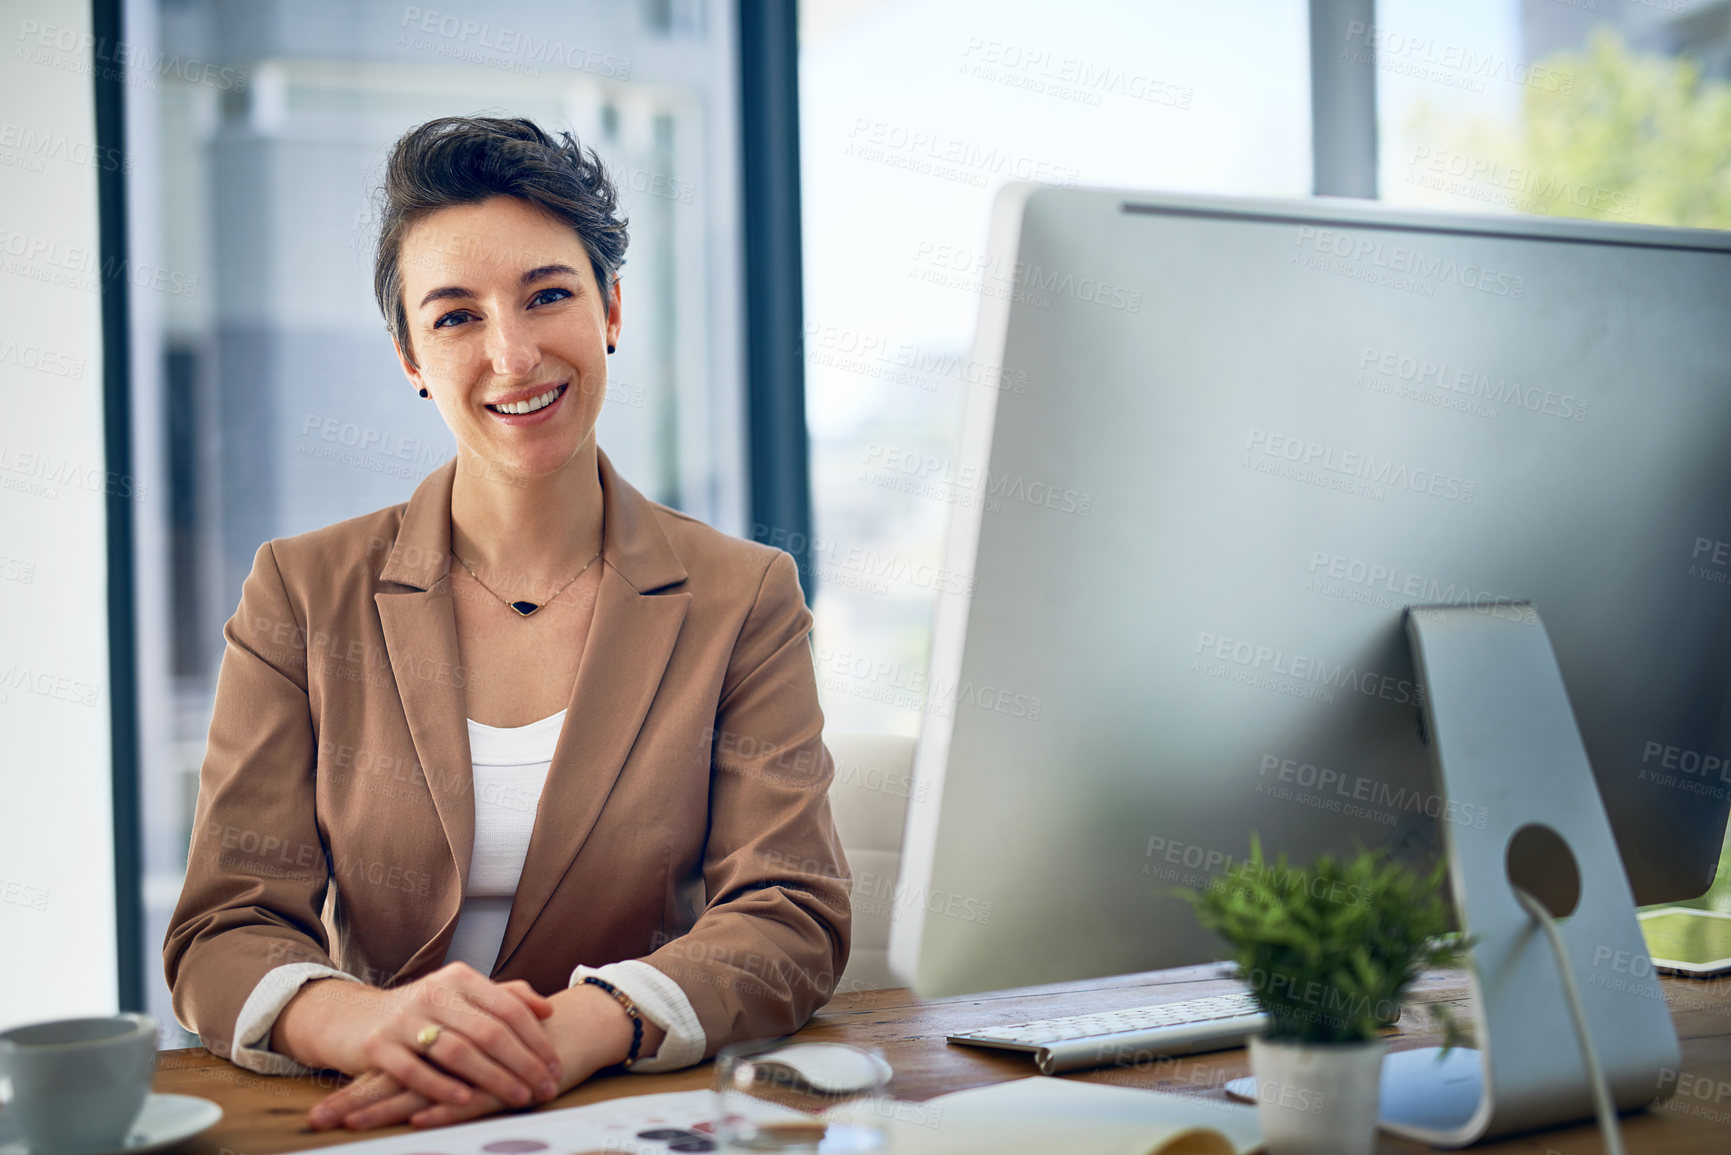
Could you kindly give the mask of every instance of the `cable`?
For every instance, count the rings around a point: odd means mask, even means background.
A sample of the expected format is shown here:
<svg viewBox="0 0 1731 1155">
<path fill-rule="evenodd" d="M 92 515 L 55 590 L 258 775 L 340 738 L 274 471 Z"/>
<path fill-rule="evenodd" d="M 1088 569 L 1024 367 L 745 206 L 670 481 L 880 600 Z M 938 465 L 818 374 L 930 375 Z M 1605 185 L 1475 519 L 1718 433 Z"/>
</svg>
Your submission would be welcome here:
<svg viewBox="0 0 1731 1155">
<path fill-rule="evenodd" d="M 1625 1155 L 1617 1113 L 1594 1046 L 1567 951 L 1554 921 L 1547 910 L 1528 892 L 1515 885 L 1512 889 L 1517 901 L 1544 931 L 1555 956 L 1565 996 L 1584 1060 L 1599 1126 L 1607 1155 Z"/>
</svg>

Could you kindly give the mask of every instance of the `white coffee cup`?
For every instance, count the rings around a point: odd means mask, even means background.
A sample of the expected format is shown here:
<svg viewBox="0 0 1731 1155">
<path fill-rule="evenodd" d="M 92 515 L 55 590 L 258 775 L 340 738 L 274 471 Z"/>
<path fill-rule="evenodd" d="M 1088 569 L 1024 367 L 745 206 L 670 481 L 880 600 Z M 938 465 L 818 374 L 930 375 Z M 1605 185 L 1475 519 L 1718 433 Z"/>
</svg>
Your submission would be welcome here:
<svg viewBox="0 0 1731 1155">
<path fill-rule="evenodd" d="M 71 1019 L 24 1025 L 0 1033 L 0 1115 L 36 1155 L 84 1155 L 123 1147 L 151 1090 L 156 1062 L 158 1023 L 147 1015 L 124 1013 L 113 1016 Z"/>
</svg>

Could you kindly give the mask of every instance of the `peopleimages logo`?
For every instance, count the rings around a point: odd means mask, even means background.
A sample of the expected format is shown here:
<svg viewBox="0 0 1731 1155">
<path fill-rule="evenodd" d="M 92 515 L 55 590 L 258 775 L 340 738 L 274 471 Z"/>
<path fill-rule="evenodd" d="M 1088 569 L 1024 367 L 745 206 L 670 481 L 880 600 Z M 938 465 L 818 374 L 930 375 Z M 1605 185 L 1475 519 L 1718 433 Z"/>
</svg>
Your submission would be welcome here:
<svg viewBox="0 0 1731 1155">
<path fill-rule="evenodd" d="M 984 187 L 989 177 L 1024 180 L 1073 188 L 1080 178 L 1078 169 L 1002 147 L 957 137 L 935 130 L 866 117 L 856 117 L 850 130 L 845 155 L 935 175 L 964 176 L 963 182 Z M 895 157 L 905 158 L 905 163 L 896 163 Z"/>
<path fill-rule="evenodd" d="M 1259 460 L 1289 463 L 1295 469 L 1337 475 L 1355 485 L 1384 486 L 1467 503 L 1473 503 L 1476 492 L 1475 481 L 1423 467 L 1411 467 L 1387 457 L 1329 446 L 1324 444 L 1253 428 L 1249 432 L 1246 444 L 1246 465 L 1255 465 Z"/>
<path fill-rule="evenodd" d="M 1300 227 L 1294 243 L 1297 250 L 1308 248 L 1322 255 L 1348 261 L 1392 274 L 1411 277 L 1425 283 L 1452 283 L 1467 289 L 1516 300 L 1524 298 L 1525 278 L 1474 263 L 1462 263 L 1451 257 L 1431 257 L 1420 250 L 1374 238 L 1305 225 Z M 1301 254 L 1295 250 L 1294 262 Z"/>
<path fill-rule="evenodd" d="M 38 64 L 86 74 L 98 68 L 103 76 L 154 90 L 156 79 L 173 79 L 239 93 L 247 88 L 249 77 L 247 70 L 220 66 L 194 58 L 186 58 L 122 41 L 112 42 L 87 32 L 27 19 L 22 21 L 17 38 L 21 45 L 12 55 Z M 58 60 L 47 53 L 60 52 Z"/>
<path fill-rule="evenodd" d="M 632 60 L 575 45 L 569 45 L 550 36 L 537 37 L 532 32 L 475 20 L 452 13 L 407 6 L 403 11 L 401 27 L 415 33 L 438 36 L 454 44 L 469 45 L 538 64 L 556 64 L 575 71 L 585 71 L 606 79 L 629 80 L 633 69 Z"/>
<path fill-rule="evenodd" d="M 1423 689 L 1407 678 L 1359 668 L 1343 662 L 1331 664 L 1324 658 L 1202 631 L 1198 634 L 1193 653 L 1199 661 L 1192 664 L 1195 672 L 1204 660 L 1230 663 L 1248 671 L 1302 683 L 1339 688 L 1404 705 L 1423 705 Z"/>
<path fill-rule="evenodd" d="M 1546 65 L 1523 62 L 1495 52 L 1480 51 L 1468 45 L 1438 40 L 1432 37 L 1354 20 L 1347 23 L 1346 44 L 1339 57 L 1359 63 L 1375 62 L 1383 69 L 1477 92 L 1485 91 L 1485 81 L 1497 81 L 1563 95 L 1574 93 L 1576 76 Z"/>
<path fill-rule="evenodd" d="M 801 349 L 810 364 L 829 366 L 896 383 L 906 383 L 930 391 L 936 389 L 940 380 L 955 379 L 971 385 L 983 385 L 1021 394 L 1027 391 L 1028 374 L 1027 370 L 1006 370 L 1000 365 L 984 363 L 949 350 L 929 349 L 906 341 L 897 342 L 881 334 L 864 332 L 847 327 L 807 320 Z"/>
<path fill-rule="evenodd" d="M 1039 479 L 1029 480 L 1013 474 L 995 474 L 976 465 L 955 465 L 948 458 L 873 442 L 867 448 L 859 480 L 997 513 L 1004 501 L 1019 502 L 1085 517 L 1091 513 L 1092 492 L 1075 490 Z"/>
<path fill-rule="evenodd" d="M 11 364 L 61 377 L 81 380 L 84 376 L 87 364 L 87 358 L 28 344 L 20 345 L 17 341 L 0 338 L 0 364 Z"/>
<path fill-rule="evenodd" d="M 66 458 L 58 458 L 47 452 L 23 451 L 0 444 L 0 474 L 10 473 L 55 485 L 63 485 L 125 498 L 141 500 L 145 497 L 148 483 L 131 477 L 84 465 Z M 42 496 L 59 496 L 52 491 Z"/>
<path fill-rule="evenodd" d="M 0 669 L 0 702 L 6 702 L 13 691 L 35 694 L 44 697 L 90 707 L 97 705 L 98 688 L 92 683 L 19 664 L 14 662 Z"/>
<path fill-rule="evenodd" d="M 1189 109 L 1195 89 L 1158 79 L 1153 74 L 1098 64 L 1085 59 L 1053 53 L 1046 48 L 971 37 L 962 54 L 964 62 L 959 71 L 974 78 L 990 80 L 1029 91 L 1096 106 L 1101 105 L 1103 95 L 1120 95 L 1162 106 Z"/>
<path fill-rule="evenodd" d="M 1391 565 L 1315 550 L 1311 554 L 1304 587 L 1306 591 L 1385 609 L 1398 610 L 1414 604 L 1464 606 L 1489 617 L 1535 625 L 1539 616 L 1532 605 L 1477 588 L 1466 582 L 1446 582 Z"/>
<path fill-rule="evenodd" d="M 1044 309 L 1056 297 L 1068 297 L 1079 302 L 1125 312 L 1139 312 L 1143 299 L 1143 290 L 1022 261 L 1007 261 L 1003 255 L 932 240 L 919 240 L 913 259 L 919 279 L 944 283 L 943 274 L 962 274 L 965 279 L 947 283 L 997 297 L 1010 296 Z M 1019 297 L 1010 289 L 1026 291 Z"/>
<path fill-rule="evenodd" d="M 1489 809 L 1406 787 L 1395 787 L 1386 782 L 1275 754 L 1265 754 L 1260 761 L 1260 781 L 1255 794 L 1267 793 L 1268 780 L 1316 792 L 1296 798 L 1312 806 L 1392 826 L 1397 824 L 1399 812 L 1408 812 L 1482 830 L 1486 828 Z"/>
<path fill-rule="evenodd" d="M 20 157 L 35 163 L 31 171 L 42 171 L 41 160 L 52 159 L 76 166 L 87 166 L 110 172 L 116 171 L 131 175 L 131 160 L 118 148 L 97 145 L 57 133 L 39 131 L 14 122 L 0 123 L 0 148 L 14 151 Z"/>
<path fill-rule="evenodd" d="M 196 298 L 199 286 L 198 277 L 161 267 L 132 262 L 124 257 L 101 257 L 96 248 L 64 244 L 58 239 L 0 229 L 0 268 L 5 272 L 88 292 L 99 291 L 101 279 L 122 280 L 137 288 L 155 290 L 189 298 Z"/>
<path fill-rule="evenodd" d="M 1415 148 L 1404 183 L 1408 183 L 1528 212 L 1549 213 L 1563 203 L 1636 220 L 1640 198 L 1623 191 L 1579 182 L 1566 177 L 1546 176 L 1526 167 L 1506 165 L 1502 162 L 1420 145 Z"/>
<path fill-rule="evenodd" d="M 1706 753 L 1649 739 L 1643 747 L 1639 780 L 1653 780 L 1662 785 L 1673 785 L 1678 780 L 1668 775 L 1678 773 L 1703 780 L 1714 778 L 1723 783 L 1731 784 L 1731 760 L 1725 756 Z"/>
<path fill-rule="evenodd" d="M 1426 358 L 1366 345 L 1359 356 L 1359 370 L 1434 390 L 1577 422 L 1587 420 L 1590 401 L 1567 393 L 1523 384 L 1504 375 L 1498 376 L 1470 367 L 1449 365 L 1446 361 Z"/>
<path fill-rule="evenodd" d="M 956 705 L 976 707 L 981 710 L 1036 721 L 1042 717 L 1044 697 L 1016 692 L 1009 688 L 970 680 L 948 681 L 942 675 L 861 654 L 818 647 L 814 651 L 814 665 L 823 689 L 919 709 L 938 717 L 953 716 Z"/>
</svg>

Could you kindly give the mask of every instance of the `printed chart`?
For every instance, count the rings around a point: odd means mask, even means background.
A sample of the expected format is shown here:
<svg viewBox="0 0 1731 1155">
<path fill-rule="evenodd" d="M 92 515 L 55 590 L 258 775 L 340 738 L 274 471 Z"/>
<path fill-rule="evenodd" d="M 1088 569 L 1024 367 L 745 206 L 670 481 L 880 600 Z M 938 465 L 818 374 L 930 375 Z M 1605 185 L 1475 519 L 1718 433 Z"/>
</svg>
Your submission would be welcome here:
<svg viewBox="0 0 1731 1155">
<path fill-rule="evenodd" d="M 715 1093 L 705 1090 L 633 1096 L 580 1107 L 507 1116 L 398 1136 L 320 1148 L 331 1155 L 617 1155 L 663 1155 L 670 1152 L 715 1152 L 721 1148 L 715 1135 L 719 1105 Z M 802 1116 L 766 1104 L 754 1105 L 752 1114 L 765 1121 L 781 1117 L 796 1119 Z"/>
</svg>

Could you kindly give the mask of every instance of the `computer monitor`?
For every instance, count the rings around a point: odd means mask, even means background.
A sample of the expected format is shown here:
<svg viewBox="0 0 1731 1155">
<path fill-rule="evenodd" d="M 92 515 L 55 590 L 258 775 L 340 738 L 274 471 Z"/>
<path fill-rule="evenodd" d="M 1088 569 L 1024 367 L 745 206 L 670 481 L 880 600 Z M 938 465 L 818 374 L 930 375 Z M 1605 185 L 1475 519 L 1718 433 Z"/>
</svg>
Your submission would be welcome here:
<svg viewBox="0 0 1731 1155">
<path fill-rule="evenodd" d="M 1403 610 L 1413 604 L 1469 604 L 1488 617 L 1542 616 L 1636 900 L 1648 903 L 1699 895 L 1710 885 L 1724 834 L 1731 778 L 1726 702 L 1731 676 L 1731 239 L 1724 234 L 1547 219 L 1414 213 L 1358 201 L 1288 202 L 1013 186 L 1000 195 L 978 276 L 982 307 L 974 357 L 999 386 L 971 386 L 960 453 L 924 479 L 952 499 L 946 566 L 971 579 L 940 598 L 891 941 L 891 966 L 922 994 L 962 993 L 1204 962 L 1225 954 L 1172 889 L 1203 884 L 1247 853 L 1250 835 L 1298 860 L 1363 844 L 1424 864 L 1439 852 L 1441 823 L 1481 823 L 1487 799 L 1441 792 L 1423 739 Z"/>
</svg>

